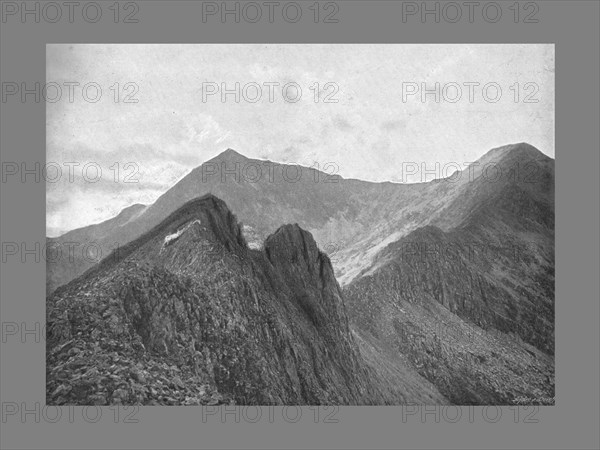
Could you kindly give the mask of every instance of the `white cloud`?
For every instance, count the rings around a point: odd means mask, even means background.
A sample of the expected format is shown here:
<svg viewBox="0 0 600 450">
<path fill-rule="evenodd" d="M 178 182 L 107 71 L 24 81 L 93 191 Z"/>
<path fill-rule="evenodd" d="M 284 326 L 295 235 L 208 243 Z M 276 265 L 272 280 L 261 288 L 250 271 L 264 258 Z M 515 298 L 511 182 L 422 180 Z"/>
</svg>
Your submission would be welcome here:
<svg viewBox="0 0 600 450">
<path fill-rule="evenodd" d="M 68 201 L 49 205 L 48 221 L 53 228 L 82 226 L 82 222 L 108 218 L 127 203 L 151 201 L 152 193 L 164 190 L 192 169 L 229 146 L 248 156 L 273 159 L 288 157 L 303 161 L 337 162 L 340 175 L 379 181 L 395 179 L 402 162 L 444 163 L 458 158 L 471 162 L 488 149 L 511 142 L 528 141 L 550 156 L 554 156 L 554 45 L 299 45 L 242 45 L 71 45 L 53 44 L 47 46 L 47 79 L 99 83 L 105 90 L 99 103 L 61 102 L 47 105 L 47 161 L 94 158 L 104 164 L 136 160 L 144 170 L 139 190 L 104 187 L 75 189 L 61 185 L 50 189 L 51 195 L 63 195 Z M 503 86 L 503 96 L 498 103 L 486 103 L 480 95 L 476 102 L 443 103 L 412 101 L 402 102 L 402 83 L 407 81 L 432 83 L 495 82 Z M 273 104 L 264 97 L 257 103 L 221 101 L 218 95 L 202 103 L 201 87 L 204 81 L 228 84 L 273 81 L 283 83 L 293 81 L 301 85 L 304 94 L 298 103 L 285 103 L 279 91 Z M 109 86 L 133 81 L 138 87 L 138 104 L 115 103 Z M 525 82 L 537 83 L 539 103 L 522 103 L 515 103 L 510 89 L 517 81 L 522 89 Z M 324 83 L 333 82 L 338 86 L 337 103 L 323 103 Z M 320 83 L 319 103 L 314 101 L 311 85 Z M 98 212 L 91 204 L 113 205 Z"/>
</svg>

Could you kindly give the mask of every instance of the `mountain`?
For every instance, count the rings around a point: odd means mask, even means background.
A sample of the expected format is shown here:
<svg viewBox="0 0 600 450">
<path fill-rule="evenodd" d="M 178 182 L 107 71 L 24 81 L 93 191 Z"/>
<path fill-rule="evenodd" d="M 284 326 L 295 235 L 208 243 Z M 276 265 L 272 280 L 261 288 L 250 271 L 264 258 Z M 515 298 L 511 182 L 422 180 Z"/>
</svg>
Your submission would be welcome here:
<svg viewBox="0 0 600 450">
<path fill-rule="evenodd" d="M 137 207 L 136 212 L 130 219 L 116 224 L 110 221 L 73 231 L 57 238 L 48 238 L 48 245 L 60 247 L 66 256 L 69 241 L 78 243 L 74 256 L 57 258 L 47 262 L 47 289 L 48 293 L 82 273 L 98 261 L 97 253 L 104 257 L 120 245 L 124 245 L 154 227 L 186 202 L 204 194 L 211 193 L 224 200 L 243 222 L 245 233 L 252 247 L 258 246 L 283 223 L 297 223 L 312 234 L 319 245 L 330 253 L 338 281 L 345 286 L 367 266 L 381 249 L 417 228 L 432 223 L 444 229 L 458 222 L 477 198 L 471 198 L 471 178 L 481 177 L 481 170 L 503 154 L 515 151 L 529 161 L 547 157 L 527 144 L 515 144 L 490 151 L 456 179 L 409 184 L 368 182 L 340 177 L 302 166 L 276 163 L 271 161 L 250 159 L 229 149 L 193 170 L 152 204 L 145 207 Z M 533 171 L 526 166 L 519 176 L 532 177 Z M 83 249 L 94 249 L 94 255 L 83 254 Z M 496 183 L 489 183 L 492 190 Z"/>
<path fill-rule="evenodd" d="M 380 251 L 371 265 L 344 289 L 352 322 L 361 333 L 383 341 L 398 352 L 412 359 L 414 368 L 431 381 L 454 403 L 471 404 L 513 404 L 517 396 L 554 398 L 554 162 L 528 147 L 508 149 L 495 157 L 499 176 L 492 181 L 480 176 L 473 179 L 430 225 L 418 228 Z M 524 169 L 528 177 L 516 176 L 516 168 Z"/>
<path fill-rule="evenodd" d="M 319 250 L 312 236 L 296 224 L 282 226 L 266 239 L 262 250 L 251 250 L 245 241 L 240 224 L 224 202 L 213 195 L 207 195 L 186 203 L 150 231 L 114 252 L 81 276 L 56 290 L 47 300 L 47 403 L 52 404 L 157 404 L 180 405 L 205 404 L 394 404 L 411 402 L 437 404 L 447 402 L 431 384 L 407 367 L 389 366 L 388 373 L 405 381 L 392 385 L 363 360 L 349 325 L 341 289 L 335 278 L 329 258 Z"/>
<path fill-rule="evenodd" d="M 425 220 L 428 211 L 420 211 L 419 201 L 422 195 L 429 195 L 427 184 L 409 185 L 389 183 L 374 183 L 343 178 L 302 166 L 276 163 L 271 161 L 250 159 L 229 149 L 193 170 L 153 203 L 142 210 L 130 220 L 115 227 L 99 224 L 58 237 L 49 239 L 49 244 L 67 249 L 67 243 L 77 237 L 78 250 L 75 258 L 59 258 L 47 262 L 48 292 L 76 277 L 96 263 L 98 259 L 81 253 L 79 249 L 92 248 L 105 257 L 119 245 L 124 245 L 152 228 L 186 202 L 199 196 L 211 193 L 224 200 L 243 222 L 245 234 L 253 239 L 248 243 L 254 247 L 261 245 L 265 238 L 283 224 L 296 223 L 311 232 L 322 248 L 334 249 L 340 253 L 340 261 L 347 261 L 348 267 L 334 263 L 338 277 L 344 284 L 347 277 L 357 273 L 364 261 L 363 254 L 373 249 L 372 241 L 384 236 L 391 224 L 404 219 L 408 212 L 415 215 L 414 220 Z M 347 242 L 356 242 L 357 248 L 347 246 Z"/>
<path fill-rule="evenodd" d="M 188 202 L 208 193 L 222 199 L 241 221 L 239 234 L 245 245 L 225 247 L 244 261 L 243 268 L 259 278 L 253 285 L 268 291 L 263 295 L 287 298 L 282 305 L 295 304 L 317 329 L 330 318 L 341 327 L 334 336 L 323 332 L 320 339 L 330 340 L 353 355 L 342 367 L 361 367 L 374 376 L 367 397 L 342 389 L 342 376 L 335 372 L 328 375 L 327 391 L 335 392 L 344 403 L 404 402 L 419 399 L 416 403 L 444 402 L 443 397 L 457 404 L 514 404 L 518 395 L 536 399 L 554 397 L 554 161 L 529 144 L 519 143 L 493 149 L 461 171 L 441 179 L 415 184 L 375 183 L 343 178 L 309 168 L 250 159 L 230 149 L 194 169 L 150 206 L 139 205 L 106 222 L 68 233 L 48 241 L 57 246 L 78 238 L 81 246 L 92 241 L 106 255 L 118 248 L 98 265 L 90 256 L 49 260 L 47 267 L 49 298 L 61 298 L 73 288 L 73 296 L 86 298 L 81 283 L 135 246 L 135 259 L 185 277 L 213 280 L 212 276 L 224 256 L 218 251 L 213 260 L 189 257 L 190 266 L 165 266 L 161 257 L 168 254 L 176 261 L 189 253 L 176 233 L 186 236 L 196 228 L 160 231 L 172 236 L 177 255 L 140 244 L 139 240 L 163 226 Z M 314 393 L 298 397 L 278 392 L 275 402 L 317 402 L 334 401 Z M 102 279 L 114 289 L 128 281 L 116 272 Z M 238 402 L 255 401 L 253 396 L 224 390 Z M 344 303 L 349 327 L 347 332 L 339 311 L 331 306 Z M 290 320 L 292 309 L 280 312 L 278 321 Z M 200 252 L 224 247 L 219 239 Z M 235 297 L 244 286 L 236 285 L 229 295 Z M 359 376 L 356 382 L 362 389 L 368 387 Z"/>
<path fill-rule="evenodd" d="M 188 201 L 204 194 L 211 193 L 223 199 L 246 224 L 246 234 L 256 237 L 250 244 L 258 245 L 281 225 L 287 223 L 299 223 L 307 229 L 318 229 L 327 223 L 330 212 L 345 208 L 346 197 L 343 188 L 336 182 L 337 178 L 315 170 L 302 167 L 279 164 L 268 161 L 251 160 L 230 149 L 193 170 L 152 204 L 142 210 L 131 220 L 116 227 L 113 222 L 90 226 L 59 237 L 48 239 L 50 245 L 64 248 L 75 237 L 80 249 L 86 248 L 86 244 L 93 244 L 93 248 L 100 248 L 103 256 L 107 255 L 119 245 L 124 245 L 149 230 Z M 77 276 L 99 261 L 76 252 L 77 258 L 60 258 L 48 261 L 47 268 L 48 293 Z M 299 173 L 300 178 L 293 182 Z"/>
</svg>

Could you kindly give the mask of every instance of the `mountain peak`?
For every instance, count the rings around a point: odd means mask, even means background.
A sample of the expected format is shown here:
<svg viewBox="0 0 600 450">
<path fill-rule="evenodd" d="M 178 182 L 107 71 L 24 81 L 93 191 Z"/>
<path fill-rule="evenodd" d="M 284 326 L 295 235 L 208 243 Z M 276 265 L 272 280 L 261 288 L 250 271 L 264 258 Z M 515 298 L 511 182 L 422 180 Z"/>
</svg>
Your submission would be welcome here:
<svg viewBox="0 0 600 450">
<path fill-rule="evenodd" d="M 511 149 L 507 152 L 519 158 L 525 158 L 533 160 L 547 160 L 552 159 L 534 146 L 525 142 L 521 142 L 513 145 Z"/>
<path fill-rule="evenodd" d="M 227 148 L 227 149 L 216 156 L 209 161 L 234 161 L 247 160 L 248 158 L 231 148 Z"/>
<path fill-rule="evenodd" d="M 244 156 L 242 155 L 231 148 L 227 148 L 224 152 L 221 153 L 221 155 L 231 155 Z"/>
<path fill-rule="evenodd" d="M 531 144 L 524 142 L 520 142 L 518 143 L 510 144 L 494 148 L 485 153 L 478 161 L 479 164 L 483 164 L 493 162 L 498 162 L 501 160 L 508 158 L 513 159 L 541 160 L 552 159 Z"/>
<path fill-rule="evenodd" d="M 318 260 L 319 252 L 317 245 L 311 233 L 303 229 L 296 223 L 294 224 L 287 224 L 280 227 L 271 235 L 265 240 L 265 249 L 270 260 L 274 263 L 278 261 L 290 261 L 288 260 L 299 261 L 303 260 L 310 265 Z"/>
<path fill-rule="evenodd" d="M 238 222 L 236 217 L 230 210 L 224 201 L 212 194 L 209 193 L 189 201 L 181 207 L 162 223 L 170 227 L 173 222 L 178 227 L 195 219 L 201 218 L 202 223 L 208 223 L 207 227 L 218 240 L 228 248 L 232 248 L 235 246 L 246 247 L 241 230 L 241 226 Z"/>
</svg>

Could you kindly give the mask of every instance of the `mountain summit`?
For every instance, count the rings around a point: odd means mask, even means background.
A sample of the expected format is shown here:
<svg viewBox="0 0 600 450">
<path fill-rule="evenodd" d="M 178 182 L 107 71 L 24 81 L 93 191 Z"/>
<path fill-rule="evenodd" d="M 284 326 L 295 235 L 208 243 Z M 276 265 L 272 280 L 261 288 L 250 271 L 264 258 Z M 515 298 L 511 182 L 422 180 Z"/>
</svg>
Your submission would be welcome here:
<svg viewBox="0 0 600 450">
<path fill-rule="evenodd" d="M 247 161 L 251 160 L 233 149 L 229 148 L 206 162 L 241 162 Z"/>
</svg>

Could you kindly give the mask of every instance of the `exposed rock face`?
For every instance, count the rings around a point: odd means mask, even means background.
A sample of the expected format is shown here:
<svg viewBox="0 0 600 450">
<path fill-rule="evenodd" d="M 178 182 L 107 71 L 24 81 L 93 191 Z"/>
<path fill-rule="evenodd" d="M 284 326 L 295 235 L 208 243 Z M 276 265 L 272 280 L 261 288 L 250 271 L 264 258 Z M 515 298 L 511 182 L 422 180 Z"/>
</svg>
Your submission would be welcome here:
<svg viewBox="0 0 600 450">
<path fill-rule="evenodd" d="M 153 360 L 189 374 L 190 364 L 179 361 L 192 336 L 201 372 L 197 381 L 209 399 L 184 393 L 163 400 L 152 392 L 139 402 L 173 403 L 235 400 L 244 403 L 445 403 L 437 389 L 454 404 L 511 404 L 517 396 L 554 397 L 554 161 L 523 142 L 494 149 L 456 177 L 411 185 L 346 180 L 303 167 L 301 179 L 291 182 L 283 175 L 289 166 L 246 158 L 230 150 L 197 168 L 147 208 L 140 205 L 107 222 L 68 233 L 50 242 L 71 240 L 99 242 L 105 255 L 118 241 L 120 250 L 48 298 L 49 320 L 57 330 L 47 354 L 56 373 L 49 373 L 49 394 L 60 387 L 65 374 L 56 368 L 68 356 L 77 367 L 91 368 L 82 362 L 94 355 L 127 355 L 138 339 L 148 360 L 131 355 L 130 364 L 142 367 L 145 379 L 152 377 Z M 92 266 L 92 259 L 48 263 L 48 292 Z M 239 176 L 245 167 L 268 166 L 258 181 Z M 93 397 L 59 391 L 52 399 L 81 402 Z M 244 222 L 243 229 L 223 202 L 212 196 L 184 203 L 208 192 L 218 194 Z M 122 346 L 96 350 L 98 336 Z M 87 326 L 104 330 L 90 341 Z M 69 350 L 76 343 L 86 351 Z"/>
<path fill-rule="evenodd" d="M 347 318 L 340 288 L 335 278 L 329 258 L 317 248 L 317 244 L 309 233 L 296 225 L 284 225 L 265 241 L 265 252 L 270 262 L 280 270 L 286 283 L 290 288 L 293 296 L 301 307 L 305 310 L 315 325 L 327 332 L 329 330 L 337 330 L 349 334 Z"/>
<path fill-rule="evenodd" d="M 326 249 L 332 260 L 338 281 L 344 286 L 357 277 L 362 270 L 370 266 L 377 253 L 390 243 L 394 242 L 418 228 L 430 224 L 446 230 L 459 224 L 477 203 L 481 195 L 488 195 L 499 188 L 500 182 L 482 183 L 481 189 L 472 189 L 473 179 L 494 178 L 497 171 L 487 167 L 503 161 L 506 180 L 512 174 L 524 181 L 520 186 L 532 192 L 541 186 L 540 177 L 554 163 L 531 145 L 521 143 L 493 149 L 454 179 L 411 184 L 365 182 L 329 174 L 307 167 L 250 159 L 230 149 L 196 168 L 160 197 L 154 204 L 126 210 L 120 215 L 128 220 L 112 220 L 70 232 L 62 236 L 48 240 L 49 244 L 65 247 L 70 240 L 79 244 L 74 258 L 61 258 L 47 263 L 47 283 L 48 293 L 79 275 L 97 262 L 81 255 L 81 249 L 90 242 L 102 249 L 102 255 L 107 255 L 119 245 L 125 245 L 153 228 L 188 201 L 209 193 L 222 198 L 253 235 L 253 241 L 261 242 L 284 223 L 297 223 L 312 234 L 320 247 Z"/>
<path fill-rule="evenodd" d="M 452 402 L 482 404 L 512 403 L 518 395 L 553 398 L 554 393 L 554 166 L 547 157 L 531 160 L 531 148 L 526 147 L 507 150 L 498 161 L 498 170 L 502 175 L 492 183 L 479 177 L 465 187 L 457 203 L 470 198 L 468 210 L 462 204 L 455 204 L 439 223 L 446 231 L 431 225 L 419 228 L 383 249 L 374 260 L 345 290 L 351 320 L 359 330 L 387 343 L 412 360 L 415 368 L 437 386 Z M 516 167 L 525 168 L 536 175 L 535 179 L 519 179 L 510 171 Z"/>
<path fill-rule="evenodd" d="M 362 360 L 355 340 L 349 328 L 344 303 L 329 260 L 318 248 L 311 235 L 296 225 L 284 226 L 266 240 L 264 251 L 250 250 L 243 237 L 241 227 L 224 202 L 212 195 L 189 202 L 152 230 L 121 249 L 69 284 L 56 290 L 47 303 L 47 403 L 52 404 L 213 404 L 234 402 L 240 404 L 394 404 L 410 401 L 421 403 L 446 403 L 445 399 L 426 381 L 414 372 L 407 384 L 410 388 L 389 386 Z"/>
</svg>

